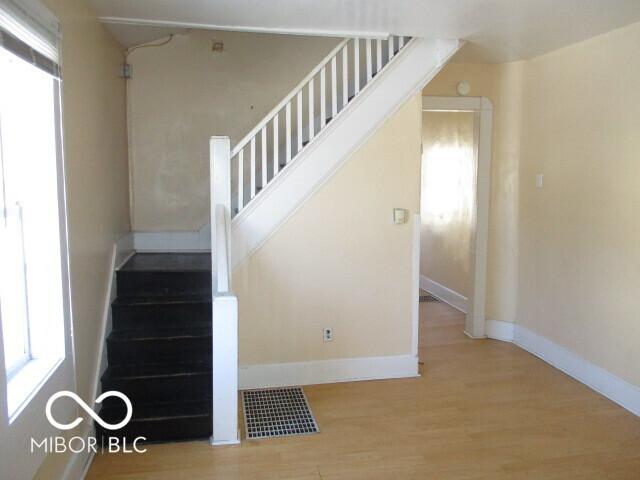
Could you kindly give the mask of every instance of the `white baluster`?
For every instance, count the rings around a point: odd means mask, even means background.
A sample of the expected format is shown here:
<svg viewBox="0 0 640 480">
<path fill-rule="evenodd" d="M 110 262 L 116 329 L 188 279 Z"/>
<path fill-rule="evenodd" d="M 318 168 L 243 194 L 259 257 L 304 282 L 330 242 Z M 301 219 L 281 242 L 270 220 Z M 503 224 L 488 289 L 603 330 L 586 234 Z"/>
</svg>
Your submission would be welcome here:
<svg viewBox="0 0 640 480">
<path fill-rule="evenodd" d="M 348 101 L 348 62 L 347 45 L 346 43 L 342 50 L 342 66 L 343 86 L 342 84 L 343 92 L 343 109 L 347 105 Z"/>
<path fill-rule="evenodd" d="M 332 79 L 331 84 L 331 91 L 332 113 L 332 117 L 335 117 L 337 114 L 337 82 L 336 59 L 335 55 L 331 60 L 331 75 Z"/>
<path fill-rule="evenodd" d="M 389 61 L 393 58 L 394 54 L 394 38 L 393 36 L 389 36 L 388 39 L 388 59 Z"/>
<path fill-rule="evenodd" d="M 261 148 L 262 152 L 261 156 L 262 170 L 262 181 L 261 186 L 263 190 L 267 183 L 267 130 L 265 125 L 261 131 Z"/>
<path fill-rule="evenodd" d="M 367 84 L 372 78 L 372 48 L 371 39 L 366 39 L 366 53 L 365 51 L 366 59 L 366 66 L 367 80 Z"/>
<path fill-rule="evenodd" d="M 382 68 L 382 40 L 378 39 L 376 43 L 376 72 L 379 72 Z"/>
<path fill-rule="evenodd" d="M 399 39 L 399 46 L 398 50 L 402 49 L 404 45 L 405 41 L 404 36 L 400 36 Z"/>
<path fill-rule="evenodd" d="M 320 129 L 324 128 L 326 124 L 326 68 L 322 67 L 320 74 Z"/>
<path fill-rule="evenodd" d="M 253 200 L 256 194 L 256 147 L 255 142 L 256 144 L 256 138 L 252 136 L 250 143 L 250 168 L 251 166 L 250 176 L 251 188 L 250 195 Z"/>
<path fill-rule="evenodd" d="M 279 115 L 280 114 L 276 113 L 273 120 L 273 174 L 274 176 L 278 173 L 279 169 L 279 125 L 278 126 Z"/>
<path fill-rule="evenodd" d="M 297 152 L 301 151 L 303 142 L 302 131 L 302 90 L 300 90 L 297 95 Z"/>
<path fill-rule="evenodd" d="M 308 125 L 309 135 L 309 142 L 314 138 L 315 134 L 314 108 L 315 99 L 314 98 L 314 80 L 313 78 L 309 81 L 308 92 L 309 97 L 308 100 L 308 119 L 309 127 Z"/>
<path fill-rule="evenodd" d="M 357 94 L 360 90 L 360 41 L 357 37 L 354 41 L 354 94 Z"/>
<path fill-rule="evenodd" d="M 285 118 L 286 126 L 285 124 L 286 134 L 286 163 L 290 163 L 291 159 L 291 104 L 290 102 L 286 104 L 285 111 Z"/>
<path fill-rule="evenodd" d="M 238 157 L 238 214 L 244 206 L 244 150 L 240 150 Z"/>
</svg>

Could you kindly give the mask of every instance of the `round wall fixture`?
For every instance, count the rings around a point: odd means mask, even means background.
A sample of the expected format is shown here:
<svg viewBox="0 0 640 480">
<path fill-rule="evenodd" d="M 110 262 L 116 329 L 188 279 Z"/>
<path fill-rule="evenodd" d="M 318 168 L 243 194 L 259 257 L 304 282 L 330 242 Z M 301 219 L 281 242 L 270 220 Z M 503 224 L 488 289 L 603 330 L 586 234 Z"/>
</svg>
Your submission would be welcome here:
<svg viewBox="0 0 640 480">
<path fill-rule="evenodd" d="M 459 95 L 464 96 L 468 95 L 470 93 L 471 89 L 470 84 L 466 81 L 462 81 L 458 83 L 456 88 Z"/>
</svg>

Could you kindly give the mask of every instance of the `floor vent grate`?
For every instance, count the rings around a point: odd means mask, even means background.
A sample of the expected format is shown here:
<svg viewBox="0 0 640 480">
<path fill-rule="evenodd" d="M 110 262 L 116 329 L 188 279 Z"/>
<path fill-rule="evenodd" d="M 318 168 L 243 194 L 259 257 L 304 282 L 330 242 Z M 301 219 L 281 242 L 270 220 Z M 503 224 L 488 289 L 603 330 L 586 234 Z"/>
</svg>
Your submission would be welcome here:
<svg viewBox="0 0 640 480">
<path fill-rule="evenodd" d="M 318 433 L 319 429 L 311 411 L 302 388 L 298 387 L 280 388 L 243 391 L 242 396 L 246 435 L 246 439 L 254 439 Z"/>
<path fill-rule="evenodd" d="M 421 292 L 419 298 L 419 302 L 423 303 L 426 302 L 439 302 L 440 300 L 432 295 L 426 292 Z"/>
</svg>

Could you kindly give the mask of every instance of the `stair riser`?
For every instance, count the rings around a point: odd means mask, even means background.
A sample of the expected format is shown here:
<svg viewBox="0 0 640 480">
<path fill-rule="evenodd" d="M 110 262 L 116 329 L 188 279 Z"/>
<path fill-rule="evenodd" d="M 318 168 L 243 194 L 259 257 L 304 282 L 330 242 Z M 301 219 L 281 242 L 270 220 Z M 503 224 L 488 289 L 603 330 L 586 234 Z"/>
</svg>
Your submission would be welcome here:
<svg viewBox="0 0 640 480">
<path fill-rule="evenodd" d="M 112 312 L 113 330 L 144 330 L 153 332 L 159 329 L 196 326 L 211 321 L 212 315 L 211 303 L 196 303 L 190 304 L 128 305 L 113 305 Z"/>
<path fill-rule="evenodd" d="M 129 297 L 160 297 L 170 295 L 211 295 L 211 276 L 210 272 L 163 272 L 117 271 L 117 291 L 118 297 L 126 298 Z"/>
<path fill-rule="evenodd" d="M 206 373 L 183 376 L 123 379 L 110 379 L 102 381 L 102 391 L 114 390 L 124 393 L 131 401 L 134 409 L 146 403 L 201 400 L 212 397 L 212 381 L 211 372 Z M 104 400 L 104 406 L 117 406 L 123 401 L 113 397 Z"/>
<path fill-rule="evenodd" d="M 202 439 L 211 437 L 212 433 L 212 422 L 210 414 L 209 416 L 199 416 L 188 418 L 169 418 L 144 421 L 132 421 L 127 425 L 121 429 L 116 431 L 108 431 L 97 425 L 96 435 L 98 439 L 102 439 L 106 444 L 106 437 L 113 436 L 111 437 L 127 438 L 129 447 L 137 437 L 145 437 L 147 442 L 153 442 L 176 441 L 201 438 Z"/>
<path fill-rule="evenodd" d="M 141 340 L 107 340 L 108 363 L 111 365 L 142 363 L 200 362 L 211 361 L 212 346 L 210 337 L 191 337 L 189 338 L 161 339 Z"/>
</svg>

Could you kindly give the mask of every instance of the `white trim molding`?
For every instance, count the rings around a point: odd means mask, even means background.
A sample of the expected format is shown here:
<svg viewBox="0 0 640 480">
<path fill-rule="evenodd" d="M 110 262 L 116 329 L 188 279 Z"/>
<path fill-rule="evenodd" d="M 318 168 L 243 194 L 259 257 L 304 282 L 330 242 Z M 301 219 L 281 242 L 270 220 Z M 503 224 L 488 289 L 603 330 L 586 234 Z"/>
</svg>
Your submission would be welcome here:
<svg viewBox="0 0 640 480">
<path fill-rule="evenodd" d="M 484 97 L 457 97 L 435 96 L 423 96 L 423 103 L 422 101 L 423 110 L 434 111 L 466 111 L 471 112 L 492 111 L 493 107 L 491 101 Z"/>
<path fill-rule="evenodd" d="M 426 291 L 435 297 L 464 313 L 467 313 L 468 303 L 468 299 L 459 293 L 423 275 L 420 275 L 420 288 Z"/>
<path fill-rule="evenodd" d="M 266 388 L 299 385 L 306 385 L 371 380 L 418 377 L 418 357 L 414 355 L 366 357 L 272 364 L 265 364 L 240 366 L 239 373 L 239 389 L 247 389 Z"/>
<path fill-rule="evenodd" d="M 198 252 L 211 250 L 211 227 L 209 222 L 198 230 L 194 231 L 154 231 L 150 232 L 138 231 L 131 232 L 133 248 L 138 252 Z"/>
<path fill-rule="evenodd" d="M 504 341 L 511 342 L 514 340 L 515 324 L 511 322 L 502 321 L 496 320 L 487 320 L 486 323 L 485 333 L 487 338 Z"/>
<path fill-rule="evenodd" d="M 515 333 L 513 343 L 534 355 L 606 397 L 636 415 L 640 417 L 640 387 L 632 384 L 581 357 L 556 343 L 520 325 L 515 325 Z"/>
<path fill-rule="evenodd" d="M 64 480 L 73 480 L 84 479 L 87 474 L 95 456 L 95 452 L 88 448 L 86 448 L 76 452 L 72 452 L 69 460 L 65 468 L 61 478 Z M 88 438 L 94 435 L 94 430 L 92 426 L 92 422 L 84 422 L 86 426 L 81 433 L 77 436 L 85 440 L 85 445 L 88 444 Z"/>
<path fill-rule="evenodd" d="M 313 29 L 297 28 L 282 28 L 262 27 L 238 25 L 225 25 L 175 21 L 111 16 L 102 16 L 97 19 L 102 23 L 121 25 L 129 25 L 187 29 L 194 29 L 209 30 L 260 33 L 282 34 L 312 36 L 362 38 L 386 40 L 390 36 L 389 32 L 369 31 L 362 32 L 349 30 Z"/>
<path fill-rule="evenodd" d="M 420 242 L 421 220 L 420 214 L 418 213 L 413 215 L 413 234 L 412 283 L 413 294 L 412 292 L 412 354 L 417 357 L 419 353 L 419 326 L 420 304 L 420 250 L 421 246 Z"/>
<path fill-rule="evenodd" d="M 562 346 L 520 325 L 503 321 L 487 320 L 487 338 L 511 342 L 592 389 L 621 406 L 635 415 L 640 417 L 640 387 L 632 384 L 583 358 Z"/>
<path fill-rule="evenodd" d="M 93 375 L 91 380 L 92 392 L 91 405 L 95 407 L 95 400 L 98 395 L 100 381 L 100 377 L 107 367 L 107 362 L 105 346 L 106 339 L 111 331 L 111 305 L 116 297 L 116 270 L 120 268 L 134 253 L 133 243 L 131 235 L 128 233 L 122 236 L 118 241 L 113 244 L 110 259 L 106 276 L 106 286 L 101 319 L 101 323 L 99 329 L 99 342 L 97 346 L 95 363 Z"/>
<path fill-rule="evenodd" d="M 486 334 L 485 308 L 486 302 L 486 278 L 488 245 L 490 186 L 492 124 L 493 103 L 485 97 L 446 97 L 422 96 L 422 111 L 461 111 L 474 112 L 476 120 L 475 137 L 477 141 L 477 160 L 475 193 L 472 223 L 471 264 L 471 276 L 469 288 L 469 298 L 466 308 L 465 332 L 472 338 L 484 338 Z"/>
</svg>

